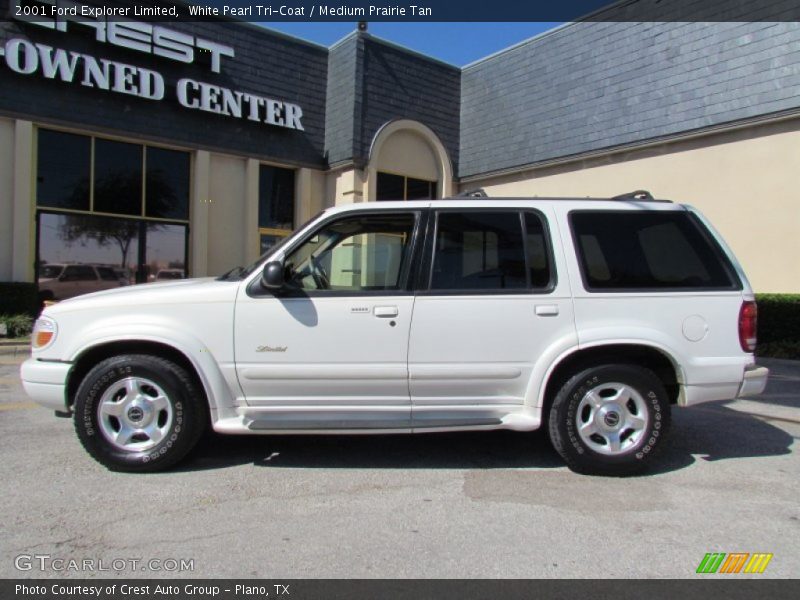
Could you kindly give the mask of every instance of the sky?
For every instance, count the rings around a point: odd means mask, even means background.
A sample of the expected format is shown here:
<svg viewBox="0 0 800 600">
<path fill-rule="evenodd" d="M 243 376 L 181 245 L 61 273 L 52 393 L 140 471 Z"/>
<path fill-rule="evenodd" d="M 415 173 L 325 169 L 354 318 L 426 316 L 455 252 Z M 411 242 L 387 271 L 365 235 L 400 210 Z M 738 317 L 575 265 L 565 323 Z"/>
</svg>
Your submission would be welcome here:
<svg viewBox="0 0 800 600">
<path fill-rule="evenodd" d="M 368 25 L 368 33 L 460 67 L 560 25 L 560 23 L 528 22 L 494 23 L 490 22 L 456 22 L 452 23 L 430 22 L 417 23 L 401 22 L 373 22 Z M 328 47 L 356 29 L 356 23 L 342 22 L 272 22 L 258 24 L 266 27 Z"/>
</svg>

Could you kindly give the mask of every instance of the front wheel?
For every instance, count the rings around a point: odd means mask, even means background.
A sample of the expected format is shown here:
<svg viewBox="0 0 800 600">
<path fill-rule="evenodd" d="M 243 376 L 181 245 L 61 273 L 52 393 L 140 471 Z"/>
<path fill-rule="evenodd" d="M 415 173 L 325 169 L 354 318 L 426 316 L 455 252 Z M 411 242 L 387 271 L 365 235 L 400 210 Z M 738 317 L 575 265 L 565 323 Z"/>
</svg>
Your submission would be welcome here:
<svg viewBox="0 0 800 600">
<path fill-rule="evenodd" d="M 75 427 L 81 443 L 93 458 L 111 470 L 122 471 L 156 471 L 171 467 L 183 458 L 194 446 L 206 427 L 207 419 L 207 405 L 188 373 L 180 366 L 163 358 L 147 355 L 124 355 L 106 359 L 93 368 L 84 378 L 77 391 L 75 401 Z"/>
<path fill-rule="evenodd" d="M 573 471 L 589 474 L 612 475 L 628 475 L 641 471 L 650 462 L 655 451 L 662 446 L 670 423 L 670 406 L 668 397 L 662 383 L 650 370 L 636 366 L 619 364 L 589 368 L 575 375 L 564 384 L 554 399 L 549 416 L 549 432 L 552 444 Z"/>
</svg>

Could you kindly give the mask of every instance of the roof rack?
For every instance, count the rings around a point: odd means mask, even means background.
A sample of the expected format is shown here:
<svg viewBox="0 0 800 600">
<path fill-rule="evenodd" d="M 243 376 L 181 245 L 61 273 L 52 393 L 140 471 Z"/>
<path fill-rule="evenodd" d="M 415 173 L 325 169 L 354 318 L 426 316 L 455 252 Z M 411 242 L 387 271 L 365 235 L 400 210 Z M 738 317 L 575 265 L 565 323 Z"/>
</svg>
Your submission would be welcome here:
<svg viewBox="0 0 800 600">
<path fill-rule="evenodd" d="M 656 201 L 652 195 L 649 191 L 645 190 L 635 190 L 635 191 L 615 196 L 611 198 L 611 200 L 620 201 L 631 200 Z"/>
</svg>

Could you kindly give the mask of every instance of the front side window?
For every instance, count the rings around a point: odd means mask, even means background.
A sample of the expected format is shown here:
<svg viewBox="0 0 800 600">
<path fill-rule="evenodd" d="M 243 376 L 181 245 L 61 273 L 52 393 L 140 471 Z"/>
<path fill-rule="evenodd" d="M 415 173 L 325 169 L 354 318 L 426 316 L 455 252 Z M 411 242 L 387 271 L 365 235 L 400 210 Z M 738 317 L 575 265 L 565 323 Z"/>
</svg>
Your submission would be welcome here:
<svg viewBox="0 0 800 600">
<path fill-rule="evenodd" d="M 467 212 L 438 212 L 430 286 L 431 290 L 451 291 L 512 290 L 541 289 L 549 287 L 551 280 L 549 245 L 543 220 L 536 214 L 513 211 L 471 211 Z"/>
<path fill-rule="evenodd" d="M 416 221 L 415 213 L 362 215 L 343 218 L 324 226 L 290 254 L 285 261 L 288 287 L 297 291 L 370 292 L 397 291 L 403 288 L 411 252 L 412 237 Z"/>
<path fill-rule="evenodd" d="M 704 289 L 735 289 L 737 285 L 732 275 L 732 267 L 717 245 L 694 216 L 687 212 L 659 211 L 582 211 L 571 213 L 570 219 L 585 285 L 588 290 L 605 290 L 670 289 L 681 290 Z"/>
</svg>

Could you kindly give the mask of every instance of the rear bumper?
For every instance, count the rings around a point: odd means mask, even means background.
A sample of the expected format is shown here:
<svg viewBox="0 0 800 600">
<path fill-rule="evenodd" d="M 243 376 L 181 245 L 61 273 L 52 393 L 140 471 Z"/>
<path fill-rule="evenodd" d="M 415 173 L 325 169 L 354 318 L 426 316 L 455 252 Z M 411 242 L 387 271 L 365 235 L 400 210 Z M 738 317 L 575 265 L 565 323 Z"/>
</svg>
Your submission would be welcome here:
<svg viewBox="0 0 800 600">
<path fill-rule="evenodd" d="M 766 386 L 769 372 L 767 368 L 752 365 L 744 369 L 740 380 L 723 383 L 705 383 L 697 385 L 681 385 L 681 392 L 678 402 L 679 406 L 691 406 L 712 401 L 724 401 L 742 397 L 754 396 L 763 392 Z"/>
<path fill-rule="evenodd" d="M 737 397 L 751 396 L 761 394 L 764 390 L 768 380 L 769 370 L 765 367 L 756 367 L 744 371 L 744 377 L 737 395 Z"/>
<path fill-rule="evenodd" d="M 56 411 L 67 411 L 66 394 L 66 383 L 68 374 L 71 367 L 70 363 L 40 361 L 30 357 L 22 365 L 20 371 L 23 387 L 28 395 L 35 401 L 41 405 Z"/>
</svg>

